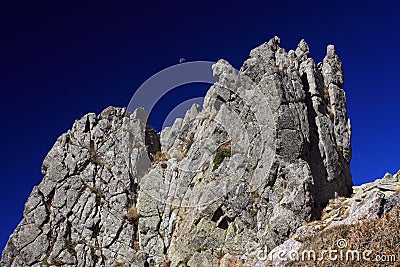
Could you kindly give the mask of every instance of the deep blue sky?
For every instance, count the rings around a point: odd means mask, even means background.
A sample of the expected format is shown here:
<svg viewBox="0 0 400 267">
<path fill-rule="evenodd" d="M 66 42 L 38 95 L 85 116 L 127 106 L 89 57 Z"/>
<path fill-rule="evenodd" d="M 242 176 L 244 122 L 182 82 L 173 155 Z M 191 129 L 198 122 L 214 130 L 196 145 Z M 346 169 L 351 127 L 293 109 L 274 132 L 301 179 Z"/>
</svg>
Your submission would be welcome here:
<svg viewBox="0 0 400 267">
<path fill-rule="evenodd" d="M 328 44 L 333 43 L 344 64 L 345 78 L 349 114 L 353 128 L 353 149 L 352 172 L 355 185 L 384 176 L 385 172 L 395 172 L 400 168 L 399 113 L 400 88 L 398 83 L 400 55 L 399 51 L 400 33 L 399 5 L 394 1 L 262 1 L 258 2 L 246 1 L 191 1 L 163 3 L 139 1 L 37 1 L 0 1 L 0 60 L 1 120 L 0 143 L 1 152 L 0 207 L 0 250 L 4 247 L 9 236 L 22 218 L 24 204 L 33 187 L 41 181 L 40 166 L 45 156 L 59 135 L 70 128 L 74 120 L 89 112 L 99 113 L 106 106 L 126 106 L 135 89 L 150 76 L 164 68 L 178 63 L 179 59 L 215 61 L 223 57 L 238 69 L 252 49 L 275 35 L 280 36 L 282 45 L 288 50 L 296 47 L 301 38 L 305 38 L 311 49 L 312 56 L 319 61 L 323 58 Z M 185 96 L 189 98 L 204 95 L 206 86 L 198 86 L 196 91 L 189 94 L 181 88 L 172 93 L 159 107 L 181 102 Z"/>
</svg>

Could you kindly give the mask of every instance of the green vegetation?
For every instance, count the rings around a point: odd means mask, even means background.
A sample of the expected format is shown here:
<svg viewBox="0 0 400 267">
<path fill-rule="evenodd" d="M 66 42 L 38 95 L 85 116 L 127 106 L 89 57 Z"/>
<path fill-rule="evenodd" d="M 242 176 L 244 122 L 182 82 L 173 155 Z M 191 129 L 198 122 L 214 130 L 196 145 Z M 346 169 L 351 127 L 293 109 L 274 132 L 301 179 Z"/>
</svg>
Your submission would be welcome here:
<svg viewBox="0 0 400 267">
<path fill-rule="evenodd" d="M 251 216 L 254 217 L 258 214 L 258 210 L 256 209 L 252 209 L 250 212 Z"/>
<path fill-rule="evenodd" d="M 75 247 L 77 245 L 70 240 L 67 240 L 66 243 L 66 249 L 67 249 L 69 253 L 74 254 L 76 254 Z"/>
<path fill-rule="evenodd" d="M 232 153 L 230 149 L 226 148 L 219 147 L 217 151 L 214 158 L 213 163 L 214 163 L 213 170 L 214 171 L 218 168 L 225 158 L 226 157 L 230 157 Z"/>
</svg>

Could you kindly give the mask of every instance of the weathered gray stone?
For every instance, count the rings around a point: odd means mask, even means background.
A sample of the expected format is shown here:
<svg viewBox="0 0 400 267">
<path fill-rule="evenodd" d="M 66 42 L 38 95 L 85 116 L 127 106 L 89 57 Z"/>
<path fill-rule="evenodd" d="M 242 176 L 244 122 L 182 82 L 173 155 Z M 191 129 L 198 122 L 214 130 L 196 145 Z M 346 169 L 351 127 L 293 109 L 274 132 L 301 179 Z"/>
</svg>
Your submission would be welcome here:
<svg viewBox="0 0 400 267">
<path fill-rule="evenodd" d="M 327 54 L 322 63 L 316 64 L 311 57 L 307 43 L 303 39 L 296 49 L 286 52 L 280 45 L 280 39 L 275 37 L 251 51 L 239 72 L 224 60 L 220 60 L 212 66 L 216 82 L 206 94 L 202 111 L 196 104 L 170 127 L 158 133 L 146 125 L 147 112 L 140 108 L 130 115 L 123 109 L 108 108 L 99 115 L 89 114 L 75 122 L 71 130 L 61 136 L 46 157 L 42 169 L 45 178 L 32 192 L 25 207 L 24 218 L 11 237 L 3 254 L 1 266 L 33 266 L 37 264 L 51 264 L 83 266 L 109 266 L 125 264 L 131 266 L 169 265 L 212 266 L 240 259 L 252 266 L 259 264 L 253 248 L 265 247 L 269 250 L 281 244 L 296 232 L 301 225 L 320 216 L 323 209 L 335 195 L 349 196 L 352 191 L 350 168 L 351 151 L 350 142 L 351 129 L 347 115 L 341 63 L 333 46 L 328 46 Z M 382 183 L 379 187 L 392 191 L 392 186 Z M 354 214 L 361 210 L 355 203 Z"/>
<path fill-rule="evenodd" d="M 126 216 L 130 205 L 136 202 L 138 180 L 148 169 L 150 165 L 145 146 L 144 133 L 146 122 L 140 119 L 140 110 L 127 117 L 125 113 L 125 109 L 106 108 L 99 116 L 89 114 L 75 122 L 71 130 L 59 138 L 45 159 L 42 169 L 45 176 L 40 185 L 34 188 L 25 206 L 24 218 L 11 237 L 3 253 L 1 266 L 41 266 L 45 265 L 80 266 L 114 266 L 118 260 L 132 261 L 137 260 L 142 266 L 145 259 L 137 253 L 134 247 L 137 233 L 137 223 Z"/>
<path fill-rule="evenodd" d="M 361 186 L 355 186 L 353 195 L 348 198 L 338 197 L 331 199 L 329 204 L 324 210 L 324 217 L 320 220 L 314 221 L 297 229 L 295 234 L 280 245 L 269 251 L 268 256 L 262 257 L 258 256 L 260 266 L 270 265 L 275 266 L 283 266 L 292 261 L 289 254 L 298 255 L 302 255 L 302 244 L 299 240 L 305 237 L 315 235 L 322 231 L 334 228 L 339 226 L 359 223 L 368 220 L 381 218 L 385 213 L 389 212 L 394 208 L 400 206 L 400 182 L 395 179 L 391 174 L 386 174 L 384 178 L 375 181 Z M 257 253 L 261 249 L 255 249 Z M 281 256 L 277 255 L 281 251 Z M 382 187 L 384 183 L 386 187 Z"/>
<path fill-rule="evenodd" d="M 153 212 L 141 218 L 139 229 L 143 228 L 143 245 L 153 238 L 154 244 L 174 243 L 167 257 L 181 259 L 194 253 L 195 248 L 182 243 L 175 235 L 182 230 L 174 217 L 170 218 L 168 205 L 186 207 L 214 203 L 211 207 L 197 211 L 210 219 L 215 217 L 216 227 L 228 227 L 232 224 L 243 224 L 252 231 L 258 242 L 266 242 L 270 248 L 284 241 L 292 231 L 312 217 L 317 217 L 325 203 L 336 194 L 347 195 L 351 192 L 351 177 L 349 171 L 349 161 L 351 157 L 350 141 L 350 130 L 344 99 L 341 65 L 332 47 L 328 47 L 326 60 L 318 68 L 310 57 L 308 46 L 303 39 L 296 50 L 287 53 L 279 47 L 279 38 L 273 38 L 267 43 L 253 50 L 239 74 L 223 59 L 212 67 L 217 81 L 207 94 L 202 112 L 189 111 L 183 120 L 177 120 L 174 125 L 161 133 L 162 150 L 165 155 L 164 169 L 158 166 L 142 179 L 143 198 L 139 196 L 138 208 L 144 215 L 155 206 L 158 213 Z M 219 146 L 232 140 L 235 133 L 239 136 L 233 144 L 234 155 L 215 170 L 211 169 L 213 154 Z M 238 183 L 218 178 L 235 173 Z M 340 106 L 341 115 L 333 118 L 328 111 Z M 271 107 L 269 115 L 260 116 L 258 110 L 266 106 Z M 154 254 L 159 258 L 165 248 L 157 245 Z M 176 214 L 178 219 L 189 211 L 181 208 Z M 164 204 L 147 201 L 148 194 Z M 184 225 L 189 229 L 194 226 L 190 219 Z M 267 148 L 272 148 L 274 153 L 268 153 L 264 144 L 269 141 Z M 168 225 L 168 231 L 160 231 L 162 225 Z M 325 90 L 324 84 L 337 86 Z M 275 135 L 276 130 L 277 139 L 262 140 Z M 276 153 L 276 157 L 269 158 L 264 155 Z M 147 234 L 150 229 L 158 234 Z M 240 154 L 247 155 L 244 162 Z M 219 197 L 228 198 L 220 202 Z M 231 116 L 236 111 L 239 116 Z M 274 130 L 268 128 L 272 123 Z M 245 162 L 246 168 L 240 167 Z M 247 153 L 244 147 L 250 148 Z"/>
</svg>

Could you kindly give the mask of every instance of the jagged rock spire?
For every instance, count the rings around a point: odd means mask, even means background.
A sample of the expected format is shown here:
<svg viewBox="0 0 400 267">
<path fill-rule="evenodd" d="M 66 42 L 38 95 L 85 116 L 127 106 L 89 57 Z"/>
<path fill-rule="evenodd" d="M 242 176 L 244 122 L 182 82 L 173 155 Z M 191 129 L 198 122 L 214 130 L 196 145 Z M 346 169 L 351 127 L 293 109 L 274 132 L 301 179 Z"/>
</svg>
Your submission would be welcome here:
<svg viewBox="0 0 400 267">
<path fill-rule="evenodd" d="M 282 243 L 304 223 L 319 217 L 322 209 L 334 195 L 350 196 L 352 189 L 350 169 L 351 150 L 350 143 L 351 129 L 347 115 L 342 66 L 333 46 L 328 46 L 327 54 L 322 63 L 316 64 L 311 57 L 307 43 L 302 39 L 296 49 L 288 52 L 281 48 L 278 36 L 252 50 L 238 73 L 226 60 L 219 60 L 212 68 L 217 81 L 207 93 L 202 111 L 194 105 L 183 119 L 176 120 L 173 126 L 160 133 L 161 151 L 155 151 L 158 147 L 158 134 L 146 127 L 144 111 L 138 108 L 133 115 L 126 115 L 124 109 L 108 108 L 99 115 L 89 114 L 74 123 L 73 128 L 59 138 L 43 162 L 44 179 L 33 191 L 26 204 L 23 219 L 11 237 L 3 253 L 1 266 L 37 266 L 41 265 L 112 266 L 126 264 L 130 266 L 143 266 L 167 264 L 174 266 L 185 263 L 191 266 L 216 266 L 234 254 L 245 258 L 251 266 L 255 256 L 248 251 L 250 247 L 265 246 L 270 249 Z"/>
</svg>

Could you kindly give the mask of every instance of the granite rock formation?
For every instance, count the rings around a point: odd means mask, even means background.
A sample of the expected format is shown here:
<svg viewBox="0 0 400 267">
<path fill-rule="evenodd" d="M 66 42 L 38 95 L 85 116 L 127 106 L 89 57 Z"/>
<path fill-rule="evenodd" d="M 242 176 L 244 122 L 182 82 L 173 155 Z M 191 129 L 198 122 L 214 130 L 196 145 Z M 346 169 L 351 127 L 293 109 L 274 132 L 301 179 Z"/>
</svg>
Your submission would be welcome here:
<svg viewBox="0 0 400 267">
<path fill-rule="evenodd" d="M 180 119 L 158 134 L 146 124 L 147 113 L 139 108 L 132 114 L 127 114 L 124 109 L 108 107 L 99 115 L 89 114 L 74 123 L 73 128 L 59 138 L 45 159 L 42 168 L 44 180 L 34 188 L 25 206 L 23 219 L 11 236 L 3 254 L 0 266 L 228 266 L 232 255 L 250 265 L 258 262 L 253 248 L 264 246 L 271 249 L 283 243 L 303 224 L 320 217 L 324 207 L 337 195 L 347 197 L 353 192 L 350 170 L 351 148 L 350 144 L 351 128 L 346 112 L 346 101 L 343 85 L 342 66 L 333 46 L 329 45 L 323 62 L 317 64 L 311 57 L 307 43 L 303 39 L 296 49 L 287 52 L 279 46 L 279 38 L 275 37 L 251 51 L 239 72 L 228 63 L 222 59 L 213 65 L 213 71 L 216 81 L 206 94 L 202 111 L 195 105 Z"/>
<path fill-rule="evenodd" d="M 274 248 L 263 261 L 259 261 L 253 266 L 263 266 L 267 265 L 278 266 L 283 266 L 290 262 L 290 257 L 278 257 L 279 251 L 284 254 L 288 252 L 298 251 L 300 255 L 302 251 L 302 239 L 308 236 L 316 235 L 324 231 L 337 228 L 341 226 L 358 224 L 381 218 L 386 214 L 395 209 L 400 207 L 400 171 L 394 175 L 387 173 L 384 177 L 373 182 L 353 187 L 354 192 L 351 197 L 347 198 L 343 197 L 337 197 L 330 200 L 328 205 L 324 210 L 321 220 L 311 222 L 303 226 L 299 227 L 294 235 L 282 244 Z"/>
</svg>

